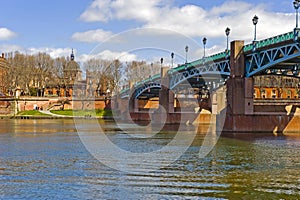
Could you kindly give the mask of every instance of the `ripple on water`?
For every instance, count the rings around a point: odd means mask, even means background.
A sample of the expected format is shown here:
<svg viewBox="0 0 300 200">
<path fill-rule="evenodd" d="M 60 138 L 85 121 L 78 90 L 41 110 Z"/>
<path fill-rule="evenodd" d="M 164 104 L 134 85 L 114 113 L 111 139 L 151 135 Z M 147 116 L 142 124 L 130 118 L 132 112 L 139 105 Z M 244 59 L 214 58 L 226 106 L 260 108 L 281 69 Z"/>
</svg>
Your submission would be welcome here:
<svg viewBox="0 0 300 200">
<path fill-rule="evenodd" d="M 299 159 L 300 151 L 300 140 L 285 138 L 261 138 L 249 141 L 221 138 L 212 151 L 204 159 L 199 159 L 199 150 L 203 140 L 203 135 L 198 135 L 193 144 L 180 159 L 170 165 L 156 171 L 148 172 L 142 168 L 134 173 L 127 173 L 114 170 L 102 164 L 88 153 L 74 130 L 74 122 L 61 120 L 46 122 L 42 124 L 27 120 L 24 125 L 19 121 L 11 121 L 1 122 L 0 147 L 0 199 L 200 199 L 300 199 Z M 174 136 L 174 131 L 158 134 L 151 138 L 134 138 L 121 132 L 114 124 L 108 123 L 106 128 L 111 139 L 123 148 L 131 151 L 150 152 L 160 148 L 170 141 Z M 150 160 L 140 163 L 138 158 L 129 162 L 136 166 L 144 165 L 150 167 L 157 164 Z M 157 162 L 166 162 L 166 158 L 162 155 Z M 145 136 L 142 132 L 137 136 Z M 96 130 L 91 130 L 90 134 Z"/>
</svg>

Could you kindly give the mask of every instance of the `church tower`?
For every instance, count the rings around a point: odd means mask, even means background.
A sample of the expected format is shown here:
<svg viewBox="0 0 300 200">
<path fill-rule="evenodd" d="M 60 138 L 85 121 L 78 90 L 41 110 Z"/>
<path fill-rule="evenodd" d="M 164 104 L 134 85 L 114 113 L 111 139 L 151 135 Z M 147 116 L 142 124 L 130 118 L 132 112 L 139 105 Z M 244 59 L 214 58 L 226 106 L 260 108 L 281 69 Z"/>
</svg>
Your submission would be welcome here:
<svg viewBox="0 0 300 200">
<path fill-rule="evenodd" d="M 74 51 L 73 53 L 73 49 L 72 47 L 72 52 L 70 56 L 72 62 L 73 61 L 75 60 Z"/>
<path fill-rule="evenodd" d="M 74 86 L 74 84 L 78 84 L 81 80 L 82 82 L 82 72 L 79 65 L 75 60 L 74 50 L 72 48 L 72 51 L 70 55 L 70 60 L 65 66 L 63 72 L 64 76 L 64 80 L 67 94 L 64 95 L 66 96 L 71 96 Z"/>
</svg>

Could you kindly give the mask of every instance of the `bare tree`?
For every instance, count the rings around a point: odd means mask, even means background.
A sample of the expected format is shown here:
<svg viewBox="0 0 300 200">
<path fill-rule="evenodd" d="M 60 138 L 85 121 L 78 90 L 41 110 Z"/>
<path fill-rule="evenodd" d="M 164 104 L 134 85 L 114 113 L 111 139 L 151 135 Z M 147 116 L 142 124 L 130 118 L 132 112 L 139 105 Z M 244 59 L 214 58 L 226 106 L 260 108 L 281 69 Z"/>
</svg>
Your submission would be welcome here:
<svg viewBox="0 0 300 200">
<path fill-rule="evenodd" d="M 7 80 L 5 80 L 9 83 L 9 90 L 13 91 L 18 88 L 18 89 L 22 90 L 24 94 L 29 95 L 37 95 L 38 90 L 41 96 L 44 88 L 51 87 L 56 87 L 60 88 L 63 83 L 64 78 L 63 75 L 63 69 L 67 62 L 66 57 L 60 57 L 55 59 L 51 58 L 48 54 L 44 53 L 40 53 L 33 55 L 28 55 L 17 52 L 13 53 L 9 53 L 7 58 L 9 65 L 9 70 L 7 74 Z"/>
<path fill-rule="evenodd" d="M 33 55 L 28 55 L 17 52 L 13 53 L 10 53 L 8 57 L 9 66 L 10 66 L 6 82 L 10 84 L 9 89 L 13 91 L 18 88 L 22 90 L 24 94 L 33 95 L 42 95 L 45 88 L 57 88 L 59 92 L 61 88 L 64 88 L 65 93 L 70 85 L 71 77 L 65 74 L 65 71 L 68 67 L 70 63 L 65 57 L 61 57 L 53 59 L 49 54 L 44 53 L 40 53 Z M 133 61 L 129 63 L 123 63 L 118 60 L 114 60 L 90 59 L 83 64 L 84 68 L 86 71 L 86 84 L 83 88 L 87 89 L 81 92 L 90 96 L 99 96 L 103 95 L 110 96 L 112 93 L 120 90 L 122 84 L 124 85 L 129 80 L 133 83 L 139 82 L 151 76 L 160 72 L 160 65 L 158 62 L 153 64 L 146 63 L 145 61 Z"/>
<path fill-rule="evenodd" d="M 108 70 L 107 71 L 110 62 L 105 60 L 97 59 L 90 59 L 84 63 L 84 67 L 87 73 L 86 75 L 88 80 L 88 83 L 92 89 L 92 90 L 96 92 L 96 96 L 100 96 L 100 95 L 104 94 L 107 86 L 106 81 Z M 90 90 L 90 88 L 87 89 Z M 87 92 L 90 93 L 90 91 Z"/>
<path fill-rule="evenodd" d="M 34 77 L 33 79 L 34 83 L 33 85 L 41 92 L 38 92 L 38 96 L 43 96 L 43 91 L 47 84 L 47 81 L 53 78 L 54 72 L 53 68 L 54 62 L 52 58 L 48 54 L 44 53 L 38 53 L 38 54 L 34 56 L 34 69 L 33 67 L 34 73 Z"/>
<path fill-rule="evenodd" d="M 66 98 L 62 99 L 60 99 L 56 102 L 60 104 L 61 104 L 62 108 L 61 106 L 61 110 L 64 110 L 65 108 L 66 103 L 67 105 L 71 105 L 71 102 Z"/>
<path fill-rule="evenodd" d="M 128 76 L 128 80 L 129 80 L 133 83 L 139 82 L 148 78 L 156 74 L 160 73 L 160 63 L 158 62 L 149 64 L 144 61 L 133 61 L 129 63 L 127 63 L 126 76 Z"/>
<path fill-rule="evenodd" d="M 121 78 L 121 72 L 122 64 L 119 60 L 115 60 L 111 62 L 109 66 L 110 66 L 107 71 L 107 76 L 106 74 L 108 84 L 107 89 L 111 92 L 110 96 L 111 95 L 113 91 L 118 92 L 119 90 L 119 85 Z"/>
<path fill-rule="evenodd" d="M 64 57 L 59 57 L 55 59 L 54 59 L 53 63 L 52 72 L 52 79 L 51 79 L 48 81 L 47 82 L 46 87 L 52 87 L 52 88 L 56 87 L 58 91 L 57 94 L 59 97 L 60 95 L 60 89 L 65 87 L 66 83 L 65 84 L 64 74 L 63 69 L 64 71 L 64 65 L 65 67 L 67 63 L 67 59 Z"/>
<path fill-rule="evenodd" d="M 29 88 L 30 82 L 32 79 L 32 73 L 33 69 L 31 64 L 32 58 L 31 56 L 25 55 L 18 52 L 15 52 L 13 55 L 12 52 L 10 57 L 9 55 L 8 61 L 10 66 L 8 74 L 8 79 L 11 83 L 10 88 L 11 90 L 20 89 L 25 93 L 28 94 L 30 93 Z"/>
</svg>

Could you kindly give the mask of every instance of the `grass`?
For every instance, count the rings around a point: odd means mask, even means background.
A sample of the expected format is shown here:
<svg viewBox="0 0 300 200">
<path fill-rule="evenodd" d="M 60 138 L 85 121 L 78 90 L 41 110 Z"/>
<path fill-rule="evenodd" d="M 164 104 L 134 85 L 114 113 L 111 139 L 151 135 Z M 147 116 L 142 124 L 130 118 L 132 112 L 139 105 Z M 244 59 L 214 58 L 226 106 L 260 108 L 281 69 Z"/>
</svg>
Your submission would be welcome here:
<svg viewBox="0 0 300 200">
<path fill-rule="evenodd" d="M 95 117 L 106 116 L 112 116 L 112 111 L 110 110 L 96 109 L 98 110 L 51 110 L 51 113 L 60 115 L 71 116 L 91 116 Z"/>
<path fill-rule="evenodd" d="M 29 110 L 27 111 L 22 111 L 18 113 L 18 115 L 23 116 L 49 116 L 49 115 L 42 113 L 37 110 Z"/>
</svg>

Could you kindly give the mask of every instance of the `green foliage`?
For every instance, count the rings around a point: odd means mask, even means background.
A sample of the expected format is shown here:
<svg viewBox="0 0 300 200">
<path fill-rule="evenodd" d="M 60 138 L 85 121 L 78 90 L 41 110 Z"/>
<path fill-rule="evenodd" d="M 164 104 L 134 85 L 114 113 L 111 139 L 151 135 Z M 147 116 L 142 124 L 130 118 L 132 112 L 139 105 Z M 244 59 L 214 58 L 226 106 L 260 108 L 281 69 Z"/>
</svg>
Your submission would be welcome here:
<svg viewBox="0 0 300 200">
<path fill-rule="evenodd" d="M 22 111 L 18 113 L 18 115 L 23 116 L 49 116 L 49 115 L 42 113 L 37 110 L 29 110 L 27 111 Z"/>
<path fill-rule="evenodd" d="M 110 110 L 97 109 L 95 110 L 51 110 L 51 113 L 60 115 L 71 116 L 91 116 L 95 117 L 106 116 L 112 116 L 112 111 Z"/>
<path fill-rule="evenodd" d="M 112 116 L 113 115 L 111 110 L 109 110 L 97 109 L 96 112 L 96 116 Z"/>
<path fill-rule="evenodd" d="M 29 88 L 30 96 L 37 96 L 37 89 L 35 88 L 31 88 L 33 87 Z"/>
<path fill-rule="evenodd" d="M 51 110 L 50 112 L 54 114 L 60 115 L 73 116 L 73 110 L 72 110 L 66 109 L 68 110 Z"/>
</svg>

